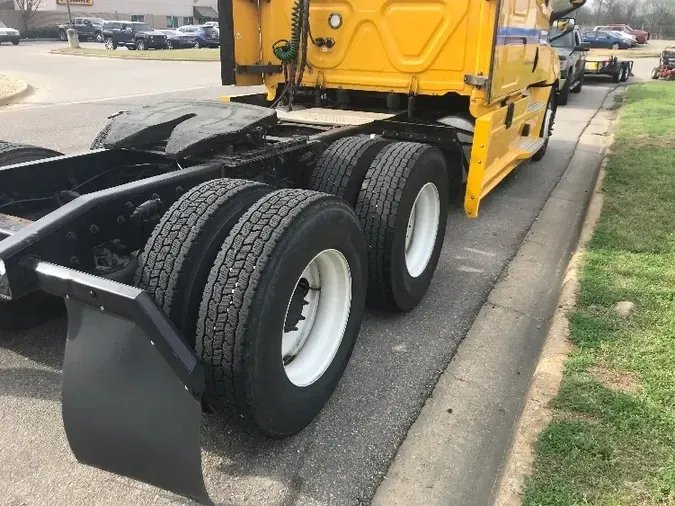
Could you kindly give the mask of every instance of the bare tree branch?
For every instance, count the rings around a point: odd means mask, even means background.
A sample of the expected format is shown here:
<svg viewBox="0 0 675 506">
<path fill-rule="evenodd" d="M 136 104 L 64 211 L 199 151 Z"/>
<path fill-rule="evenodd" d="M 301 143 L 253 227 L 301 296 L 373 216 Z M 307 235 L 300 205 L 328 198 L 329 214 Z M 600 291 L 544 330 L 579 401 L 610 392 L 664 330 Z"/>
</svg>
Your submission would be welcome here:
<svg viewBox="0 0 675 506">
<path fill-rule="evenodd" d="M 21 11 L 27 30 L 31 27 L 33 17 L 41 5 L 43 0 L 15 0 L 17 8 Z"/>
</svg>

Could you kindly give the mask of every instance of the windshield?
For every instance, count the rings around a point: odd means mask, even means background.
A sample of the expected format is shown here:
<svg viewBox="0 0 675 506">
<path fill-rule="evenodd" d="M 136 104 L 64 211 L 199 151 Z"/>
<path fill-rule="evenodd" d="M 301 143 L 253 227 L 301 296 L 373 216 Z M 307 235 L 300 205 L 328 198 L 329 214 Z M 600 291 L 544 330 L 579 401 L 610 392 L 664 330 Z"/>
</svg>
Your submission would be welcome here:
<svg viewBox="0 0 675 506">
<path fill-rule="evenodd" d="M 138 31 L 151 31 L 153 30 L 150 26 L 149 24 L 145 23 L 135 24 L 135 29 Z"/>
<path fill-rule="evenodd" d="M 554 40 L 550 43 L 551 46 L 557 48 L 569 48 L 575 46 L 574 36 L 573 32 L 569 32 L 558 39 Z M 550 32 L 550 39 L 553 39 L 553 37 L 557 36 L 561 33 L 555 29 Z"/>
<path fill-rule="evenodd" d="M 204 32 L 208 35 L 217 33 L 217 30 L 214 28 L 210 26 L 205 26 L 204 28 Z"/>
</svg>

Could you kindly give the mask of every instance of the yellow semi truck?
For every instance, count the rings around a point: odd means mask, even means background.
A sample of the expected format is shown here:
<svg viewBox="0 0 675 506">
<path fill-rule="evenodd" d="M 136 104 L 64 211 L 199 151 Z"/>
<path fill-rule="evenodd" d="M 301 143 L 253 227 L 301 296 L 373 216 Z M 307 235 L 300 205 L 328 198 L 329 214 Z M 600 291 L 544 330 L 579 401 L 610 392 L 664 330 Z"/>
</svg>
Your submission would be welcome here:
<svg viewBox="0 0 675 506">
<path fill-rule="evenodd" d="M 548 0 L 232 0 L 219 2 L 222 84 L 263 87 L 259 93 L 232 93 L 220 101 L 174 100 L 119 113 L 99 135 L 89 152 L 67 156 L 44 148 L 0 142 L 0 329 L 27 327 L 67 310 L 68 333 L 63 372 L 63 419 L 69 443 L 79 461 L 209 503 L 202 475 L 199 434 L 202 411 L 225 415 L 262 435 L 279 438 L 298 433 L 317 416 L 339 382 L 356 342 L 366 305 L 388 311 L 409 311 L 423 300 L 441 255 L 451 197 L 461 197 L 467 217 L 476 218 L 481 200 L 519 163 L 544 157 L 553 125 L 559 68 L 547 34 L 553 21 L 562 35 L 575 24 L 564 16 L 584 3 L 574 0 L 565 12 L 552 12 Z"/>
</svg>

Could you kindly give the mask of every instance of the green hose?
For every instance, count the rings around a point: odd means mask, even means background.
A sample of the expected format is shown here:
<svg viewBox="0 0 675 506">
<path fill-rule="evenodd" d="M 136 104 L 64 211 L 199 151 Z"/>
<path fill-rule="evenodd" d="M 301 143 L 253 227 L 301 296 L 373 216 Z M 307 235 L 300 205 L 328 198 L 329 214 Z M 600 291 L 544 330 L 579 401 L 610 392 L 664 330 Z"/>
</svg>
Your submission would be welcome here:
<svg viewBox="0 0 675 506">
<path fill-rule="evenodd" d="M 291 63 L 297 61 L 299 51 L 302 26 L 303 12 L 303 4 L 302 0 L 295 0 L 291 14 L 291 35 L 290 40 L 283 39 L 278 41 L 273 44 L 273 53 L 278 59 L 284 63 Z"/>
</svg>

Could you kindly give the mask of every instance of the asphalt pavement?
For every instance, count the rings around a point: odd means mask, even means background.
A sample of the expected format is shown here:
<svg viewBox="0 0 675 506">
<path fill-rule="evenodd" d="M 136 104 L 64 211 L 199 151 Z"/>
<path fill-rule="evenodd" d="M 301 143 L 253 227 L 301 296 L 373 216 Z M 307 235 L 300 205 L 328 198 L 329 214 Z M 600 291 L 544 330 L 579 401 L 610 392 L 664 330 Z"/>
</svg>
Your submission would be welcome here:
<svg viewBox="0 0 675 506">
<path fill-rule="evenodd" d="M 204 415 L 202 443 L 205 480 L 213 500 L 222 505 L 367 505 L 439 377 L 473 323 L 496 281 L 515 253 L 572 158 L 579 136 L 614 85 L 605 80 L 587 84 L 579 95 L 573 94 L 568 106 L 560 108 L 548 154 L 542 162 L 523 165 L 484 200 L 478 220 L 467 220 L 459 208 L 451 210 L 443 253 L 429 293 L 420 306 L 405 316 L 368 312 L 350 365 L 334 396 L 317 420 L 298 436 L 282 441 L 262 441 L 243 434 L 211 415 Z M 129 505 L 177 505 L 191 502 L 153 488 L 78 464 L 70 452 L 63 430 L 60 409 L 60 372 L 65 342 L 65 320 L 58 320 L 24 333 L 3 333 L 0 339 L 0 505 Z M 43 46 L 1 47 L 0 74 L 20 75 L 36 87 L 35 93 L 20 104 L 0 109 L 0 139 L 34 143 L 69 153 L 85 150 L 110 114 L 126 108 L 173 98 L 216 98 L 227 91 L 218 85 L 219 65 L 97 59 L 47 55 Z"/>
</svg>

